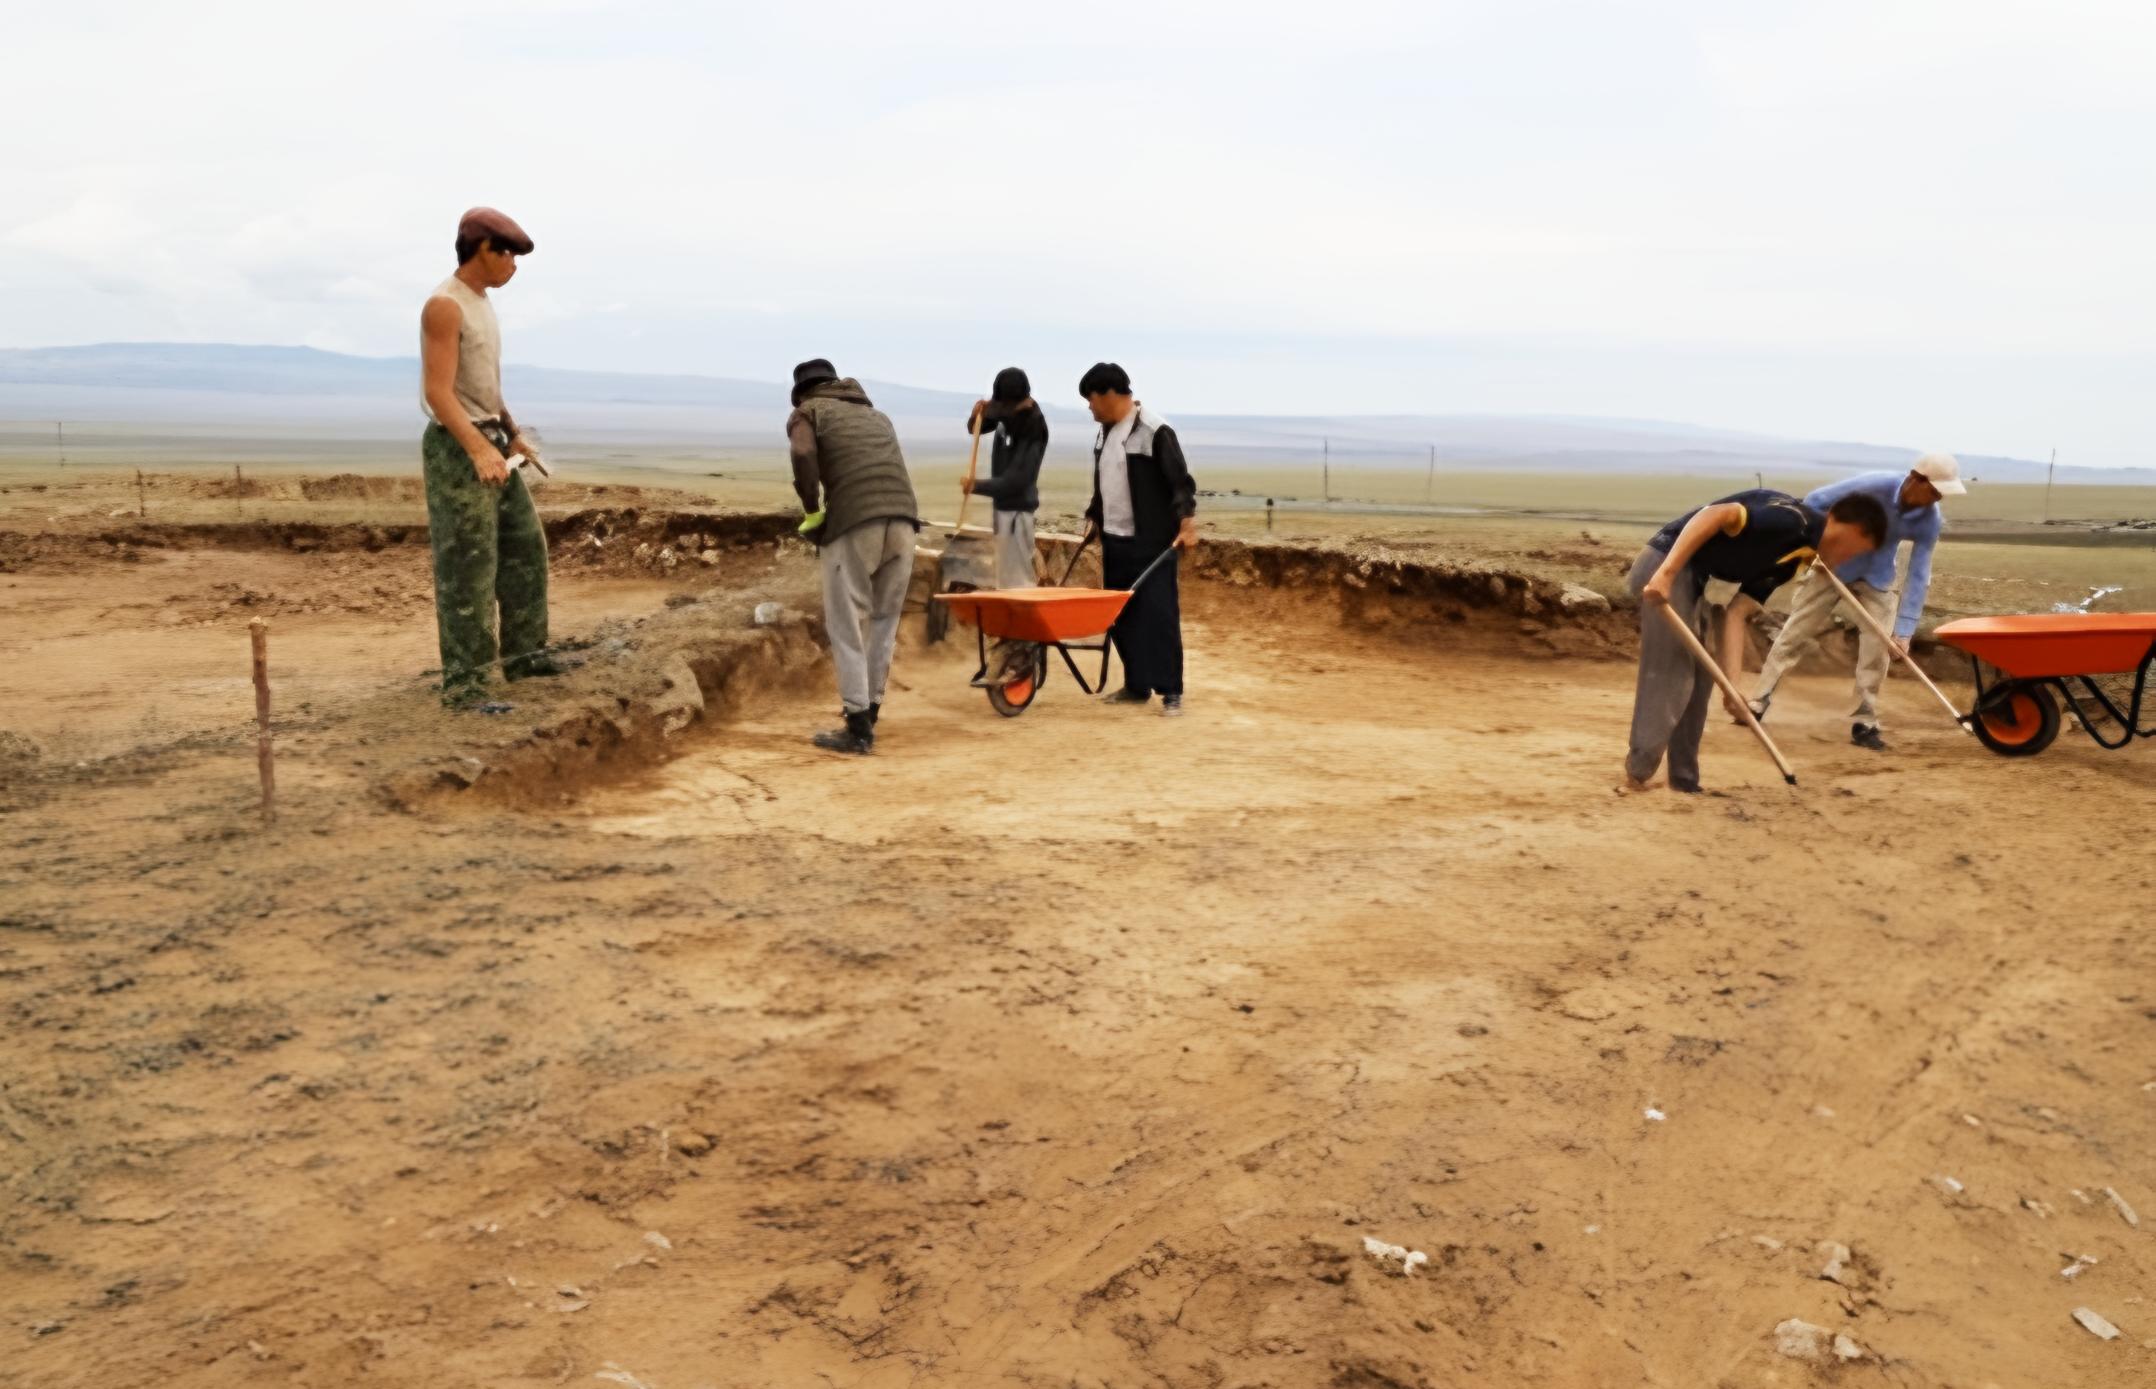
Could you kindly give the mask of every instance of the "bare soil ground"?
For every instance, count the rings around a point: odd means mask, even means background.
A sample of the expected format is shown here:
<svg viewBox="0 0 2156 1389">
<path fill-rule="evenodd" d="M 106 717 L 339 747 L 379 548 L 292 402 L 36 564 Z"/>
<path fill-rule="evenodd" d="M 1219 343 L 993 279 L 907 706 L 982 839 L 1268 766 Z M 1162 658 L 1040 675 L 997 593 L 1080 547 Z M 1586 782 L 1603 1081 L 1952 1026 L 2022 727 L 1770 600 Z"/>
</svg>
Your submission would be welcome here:
<svg viewBox="0 0 2156 1389">
<path fill-rule="evenodd" d="M 1621 623 L 1540 613 L 1534 585 L 1224 547 L 1188 587 L 1191 712 L 1179 722 L 1084 701 L 1059 666 L 1031 712 L 1001 721 L 966 683 L 971 648 L 907 646 L 875 758 L 837 760 L 806 746 L 833 704 L 815 642 L 813 568 L 752 521 L 614 496 L 553 505 L 557 630 L 583 666 L 562 680 L 514 686 L 502 718 L 438 712 L 420 673 L 433 661 L 424 546 L 391 531 L 133 532 L 102 513 L 0 534 L 0 724 L 39 750 L 0 765 L 0 1381 L 111 1385 L 1142 1386 L 2132 1386 L 2156 1379 L 2156 943 L 2148 935 L 2156 749 L 2106 755 L 2072 733 L 2031 762 L 1993 759 L 1893 684 L 1887 758 L 1848 747 L 1837 679 L 1808 678 L 1775 711 L 1804 786 L 1789 791 L 1735 728 L 1710 733 L 1708 797 L 1613 798 L 1631 684 Z M 272 615 L 283 816 L 256 820 L 244 622 Z M 1815 1364 L 1776 1354 L 1775 1326 L 1794 1317 L 1846 1335 L 1862 1358 Z M 1366 1236 L 1429 1255 L 1411 1276 L 1364 1253 Z M 2104 1342 L 2071 1319 L 2085 1305 L 2124 1333 Z"/>
</svg>

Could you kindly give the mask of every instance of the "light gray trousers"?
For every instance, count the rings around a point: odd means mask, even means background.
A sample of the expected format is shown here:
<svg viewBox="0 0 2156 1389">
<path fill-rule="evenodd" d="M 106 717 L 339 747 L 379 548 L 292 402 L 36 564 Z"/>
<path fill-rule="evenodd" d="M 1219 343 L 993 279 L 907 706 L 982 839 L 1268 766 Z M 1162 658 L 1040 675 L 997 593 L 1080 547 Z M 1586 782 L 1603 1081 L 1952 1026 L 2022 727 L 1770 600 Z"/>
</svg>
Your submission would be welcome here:
<svg viewBox="0 0 2156 1389">
<path fill-rule="evenodd" d="M 1626 769 L 1629 776 L 1645 782 L 1653 777 L 1666 758 L 1672 787 L 1690 792 L 1700 789 L 1699 752 L 1714 684 L 1667 621 L 1642 599 L 1640 658 Z M 1671 597 L 1671 607 L 1703 642 L 1703 583 L 1689 567 L 1679 573 Z M 1629 590 L 1637 600 L 1667 556 L 1649 546 L 1637 559 L 1628 579 Z"/>
<path fill-rule="evenodd" d="M 1799 589 L 1791 613 L 1766 657 L 1757 689 L 1759 698 L 1771 697 L 1780 682 L 1831 627 L 1833 616 L 1844 601 L 1829 579 L 1814 570 Z M 1886 646 L 1868 624 L 1859 622 L 1853 716 L 1859 724 L 1877 726 L 1880 691 L 1886 678 L 1891 657 Z M 1892 630 L 1898 604 L 1897 594 L 1859 581 L 1849 585 L 1851 592 L 1880 625 Z"/>
<path fill-rule="evenodd" d="M 823 545 L 819 553 L 828 641 L 845 711 L 860 714 L 883 701 L 897 633 L 913 571 L 917 526 L 909 519 L 891 518 L 866 521 Z"/>
<path fill-rule="evenodd" d="M 999 589 L 1038 587 L 1035 565 L 1036 541 L 1035 512 L 995 510 L 993 514 L 995 545 L 996 585 Z"/>
</svg>

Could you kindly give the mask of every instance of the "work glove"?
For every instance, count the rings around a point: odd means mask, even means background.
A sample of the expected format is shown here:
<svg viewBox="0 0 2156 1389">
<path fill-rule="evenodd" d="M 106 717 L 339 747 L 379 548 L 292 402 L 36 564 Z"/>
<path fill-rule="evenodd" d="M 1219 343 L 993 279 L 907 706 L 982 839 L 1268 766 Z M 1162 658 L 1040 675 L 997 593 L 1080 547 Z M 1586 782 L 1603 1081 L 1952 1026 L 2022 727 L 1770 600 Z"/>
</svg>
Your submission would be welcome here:
<svg viewBox="0 0 2156 1389">
<path fill-rule="evenodd" d="M 797 528 L 797 534 L 805 538 L 814 539 L 825 523 L 828 513 L 824 510 L 820 509 L 807 515 Z"/>
</svg>

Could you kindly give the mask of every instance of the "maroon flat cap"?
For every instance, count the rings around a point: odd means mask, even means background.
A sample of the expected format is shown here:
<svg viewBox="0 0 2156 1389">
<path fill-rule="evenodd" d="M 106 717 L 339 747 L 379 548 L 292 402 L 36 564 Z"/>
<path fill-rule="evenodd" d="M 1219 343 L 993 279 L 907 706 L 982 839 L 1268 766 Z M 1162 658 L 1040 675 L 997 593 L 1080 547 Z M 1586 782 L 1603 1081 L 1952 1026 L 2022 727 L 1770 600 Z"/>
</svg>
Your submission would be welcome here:
<svg viewBox="0 0 2156 1389">
<path fill-rule="evenodd" d="M 474 241 L 489 237 L 495 238 L 502 246 L 518 255 L 532 254 L 534 242 L 515 221 L 500 211 L 487 207 L 474 207 L 463 214 L 458 227 L 458 239 Z"/>
</svg>

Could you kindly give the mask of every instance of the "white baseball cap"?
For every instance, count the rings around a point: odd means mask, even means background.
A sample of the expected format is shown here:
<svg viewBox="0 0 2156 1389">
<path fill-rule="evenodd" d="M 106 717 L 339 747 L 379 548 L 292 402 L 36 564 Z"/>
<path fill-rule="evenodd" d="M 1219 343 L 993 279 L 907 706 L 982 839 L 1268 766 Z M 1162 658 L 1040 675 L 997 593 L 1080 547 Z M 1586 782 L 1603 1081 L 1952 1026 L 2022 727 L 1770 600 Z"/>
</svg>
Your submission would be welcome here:
<svg viewBox="0 0 2156 1389">
<path fill-rule="evenodd" d="M 1912 466 L 1912 472 L 1928 481 L 1944 496 L 1962 495 L 1967 492 L 1966 486 L 1960 481 L 1958 460 L 1947 452 L 1930 452 L 1921 456 Z"/>
</svg>

